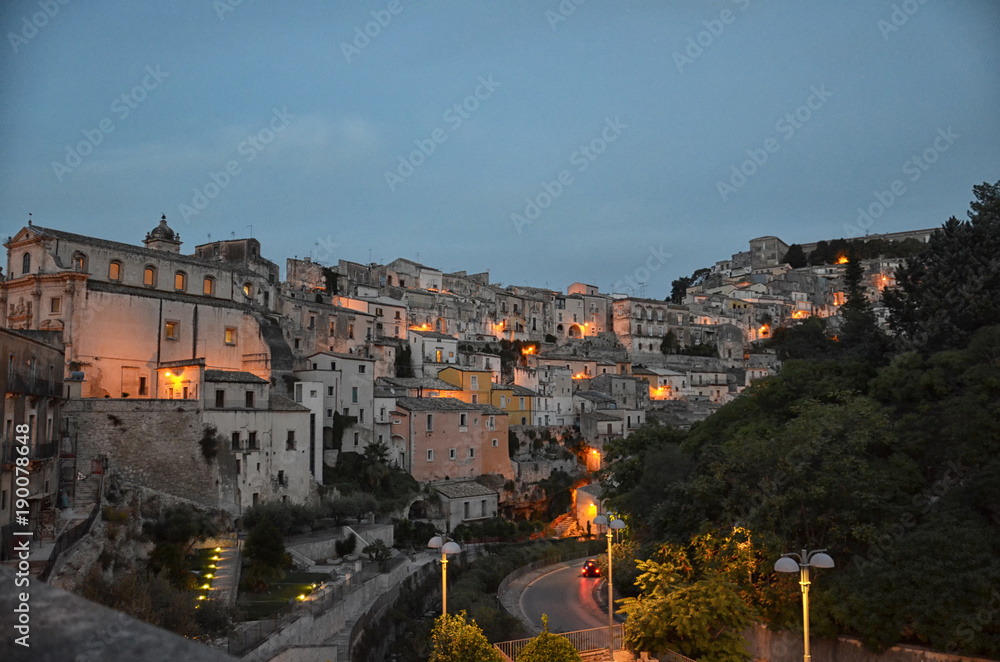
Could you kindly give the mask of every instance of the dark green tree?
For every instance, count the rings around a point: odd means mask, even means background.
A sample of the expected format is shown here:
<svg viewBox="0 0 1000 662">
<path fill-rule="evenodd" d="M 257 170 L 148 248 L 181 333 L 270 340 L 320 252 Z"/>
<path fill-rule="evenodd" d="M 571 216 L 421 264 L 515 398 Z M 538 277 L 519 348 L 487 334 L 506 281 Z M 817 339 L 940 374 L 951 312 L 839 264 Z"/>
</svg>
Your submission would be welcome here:
<svg viewBox="0 0 1000 662">
<path fill-rule="evenodd" d="M 664 355 L 675 354 L 680 350 L 680 344 L 678 339 L 673 330 L 668 330 L 661 341 L 660 350 Z"/>
<path fill-rule="evenodd" d="M 969 220 L 963 222 L 953 217 L 933 234 L 925 252 L 908 259 L 896 272 L 897 288 L 884 293 L 884 300 L 890 311 L 890 328 L 895 332 L 901 346 L 925 352 L 963 347 L 975 331 L 981 327 L 1000 324 L 1000 180 L 995 184 L 984 183 L 972 188 L 976 199 L 970 204 Z"/>
<path fill-rule="evenodd" d="M 800 244 L 792 244 L 783 258 L 783 262 L 787 263 L 794 269 L 801 268 L 808 265 L 808 260 Z"/>
<path fill-rule="evenodd" d="M 688 277 L 681 277 L 672 281 L 672 288 L 670 298 L 671 302 L 679 305 L 683 303 L 688 287 L 690 287 L 692 283 L 692 279 Z"/>
<path fill-rule="evenodd" d="M 878 364 L 883 362 L 888 342 L 878 325 L 873 308 L 867 297 L 864 279 L 865 272 L 860 260 L 849 254 L 844 277 L 846 300 L 840 311 L 843 321 L 839 340 L 849 355 L 860 357 Z"/>
</svg>

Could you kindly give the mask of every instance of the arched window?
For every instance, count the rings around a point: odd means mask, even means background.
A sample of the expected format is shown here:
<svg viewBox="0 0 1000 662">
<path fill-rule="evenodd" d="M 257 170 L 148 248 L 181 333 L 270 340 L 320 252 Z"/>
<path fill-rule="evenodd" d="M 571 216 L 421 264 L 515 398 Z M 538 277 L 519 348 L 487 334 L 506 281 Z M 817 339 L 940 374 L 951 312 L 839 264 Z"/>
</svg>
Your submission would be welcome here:
<svg viewBox="0 0 1000 662">
<path fill-rule="evenodd" d="M 210 276 L 206 276 L 204 279 L 203 288 L 203 294 L 209 296 L 214 295 L 214 289 L 215 281 L 214 277 Z"/>
<path fill-rule="evenodd" d="M 144 269 L 144 273 L 143 282 L 145 286 L 151 287 L 155 287 L 156 283 L 156 268 L 151 265 L 147 265 Z"/>
<path fill-rule="evenodd" d="M 22 275 L 30 273 L 31 267 L 31 255 L 29 252 L 25 252 L 22 259 Z"/>
<path fill-rule="evenodd" d="M 108 276 L 109 280 L 114 281 L 122 281 L 122 265 L 121 261 L 117 260 L 112 260 L 109 264 Z"/>
<path fill-rule="evenodd" d="M 177 271 L 175 274 L 174 283 L 174 287 L 176 291 L 186 291 L 186 285 L 187 287 L 186 278 L 186 273 L 182 271 Z"/>
<path fill-rule="evenodd" d="M 78 251 L 73 254 L 72 261 L 72 266 L 75 271 L 83 272 L 87 272 L 88 262 L 87 257 L 83 252 Z"/>
<path fill-rule="evenodd" d="M 249 297 L 253 297 L 254 293 L 254 287 L 253 283 L 248 281 L 244 283 L 243 287 L 243 291 L 245 295 Z"/>
</svg>

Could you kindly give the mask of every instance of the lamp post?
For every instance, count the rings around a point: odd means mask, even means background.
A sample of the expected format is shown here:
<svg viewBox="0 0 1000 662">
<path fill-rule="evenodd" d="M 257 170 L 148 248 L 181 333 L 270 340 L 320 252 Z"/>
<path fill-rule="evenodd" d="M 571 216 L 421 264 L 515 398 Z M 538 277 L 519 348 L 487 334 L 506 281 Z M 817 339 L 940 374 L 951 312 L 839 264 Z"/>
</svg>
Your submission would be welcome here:
<svg viewBox="0 0 1000 662">
<path fill-rule="evenodd" d="M 825 549 L 810 551 L 804 549 L 799 553 L 785 553 L 774 565 L 774 571 L 789 573 L 799 572 L 803 606 L 804 646 L 803 662 L 811 662 L 809 631 L 809 604 L 808 595 L 810 583 L 809 567 L 832 569 L 835 565 L 833 559 L 825 553 Z"/>
<path fill-rule="evenodd" d="M 441 550 L 442 578 L 442 614 L 447 615 L 447 588 L 446 571 L 448 562 L 447 557 L 448 554 L 456 554 L 460 552 L 460 547 L 455 541 L 446 541 L 446 538 L 441 536 L 434 536 L 428 543 L 428 548 Z"/>
<path fill-rule="evenodd" d="M 613 625 L 614 603 L 613 599 L 612 540 L 612 530 L 617 530 L 625 527 L 625 523 L 619 519 L 609 519 L 608 514 L 599 514 L 593 520 L 594 524 L 608 527 L 606 533 L 608 547 L 608 577 L 607 581 L 608 587 L 608 643 L 609 653 L 613 660 Z"/>
</svg>

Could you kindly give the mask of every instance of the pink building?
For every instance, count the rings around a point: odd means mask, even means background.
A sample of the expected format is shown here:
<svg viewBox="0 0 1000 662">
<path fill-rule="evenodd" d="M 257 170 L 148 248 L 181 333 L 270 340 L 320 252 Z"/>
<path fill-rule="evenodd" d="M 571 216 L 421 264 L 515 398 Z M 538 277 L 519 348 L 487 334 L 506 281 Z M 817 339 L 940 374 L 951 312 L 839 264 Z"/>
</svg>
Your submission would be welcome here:
<svg viewBox="0 0 1000 662">
<path fill-rule="evenodd" d="M 391 430 L 393 445 L 406 448 L 406 467 L 414 478 L 421 482 L 470 479 L 486 474 L 499 474 L 511 480 L 514 475 L 508 452 L 508 423 L 506 413 L 496 407 L 485 404 L 472 404 L 453 398 L 416 398 L 402 397 L 397 399 L 396 407 L 392 414 Z"/>
</svg>

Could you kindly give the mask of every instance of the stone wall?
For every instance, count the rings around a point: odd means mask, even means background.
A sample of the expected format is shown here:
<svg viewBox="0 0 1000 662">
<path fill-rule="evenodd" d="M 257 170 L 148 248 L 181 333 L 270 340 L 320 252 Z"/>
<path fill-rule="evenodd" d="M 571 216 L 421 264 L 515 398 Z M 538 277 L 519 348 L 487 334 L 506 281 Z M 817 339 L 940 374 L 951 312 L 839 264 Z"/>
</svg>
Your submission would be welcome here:
<svg viewBox="0 0 1000 662">
<path fill-rule="evenodd" d="M 865 648 L 859 641 L 843 637 L 834 640 L 812 637 L 810 644 L 810 652 L 813 659 L 820 660 L 832 660 L 836 662 L 992 662 L 987 659 L 941 653 L 927 649 L 909 646 L 895 646 L 880 654 L 874 653 Z M 801 633 L 789 631 L 771 631 L 761 624 L 743 633 L 750 653 L 755 660 L 771 662 L 800 662 L 803 657 L 803 637 Z"/>
<path fill-rule="evenodd" d="M 516 472 L 517 480 L 523 483 L 533 483 L 550 478 L 551 474 L 558 469 L 572 475 L 581 470 L 581 466 L 575 458 L 562 460 L 549 460 L 545 459 L 513 462 Z"/>
<path fill-rule="evenodd" d="M 72 431 L 78 431 L 79 466 L 89 466 L 91 459 L 104 455 L 108 457 L 110 472 L 119 475 L 127 486 L 143 487 L 213 508 L 225 507 L 233 504 L 221 503 L 218 495 L 233 491 L 236 467 L 219 467 L 232 455 L 221 447 L 216 458 L 209 462 L 204 458 L 199 441 L 204 431 L 197 401 L 164 400 L 95 399 L 68 401 L 64 410 Z"/>
</svg>

